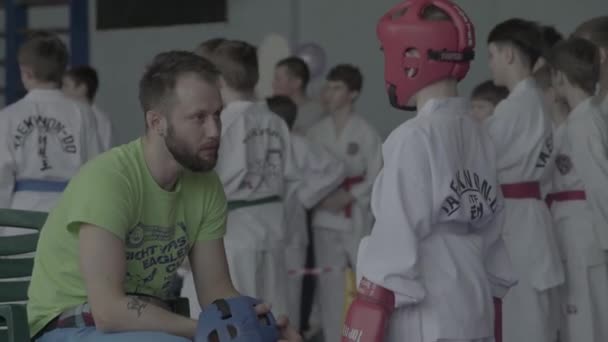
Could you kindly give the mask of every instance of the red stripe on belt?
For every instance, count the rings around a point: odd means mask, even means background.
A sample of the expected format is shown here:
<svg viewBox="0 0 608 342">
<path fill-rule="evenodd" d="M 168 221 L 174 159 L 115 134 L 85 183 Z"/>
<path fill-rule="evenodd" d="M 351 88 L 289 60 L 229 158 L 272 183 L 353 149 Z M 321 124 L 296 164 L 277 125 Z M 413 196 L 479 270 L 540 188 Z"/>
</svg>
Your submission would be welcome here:
<svg viewBox="0 0 608 342">
<path fill-rule="evenodd" d="M 573 190 L 571 191 L 565 191 L 548 194 L 546 198 L 546 202 L 549 207 L 551 206 L 553 202 L 573 201 L 580 200 L 587 200 L 585 191 L 581 190 Z"/>
<path fill-rule="evenodd" d="M 504 198 L 513 199 L 536 199 L 541 200 L 540 182 L 523 182 L 521 183 L 501 184 L 501 187 Z"/>
<path fill-rule="evenodd" d="M 503 322 L 502 315 L 502 299 L 494 297 L 493 299 L 494 305 L 495 318 L 494 325 L 494 332 L 495 342 L 502 342 L 502 320 Z"/>
<path fill-rule="evenodd" d="M 345 178 L 341 185 L 342 189 L 346 190 L 344 191 L 350 192 L 352 186 L 361 183 L 365 180 L 365 176 L 351 176 L 353 177 L 349 177 Z M 351 218 L 352 214 L 352 203 L 349 203 L 344 209 L 344 213 L 347 218 Z"/>
</svg>

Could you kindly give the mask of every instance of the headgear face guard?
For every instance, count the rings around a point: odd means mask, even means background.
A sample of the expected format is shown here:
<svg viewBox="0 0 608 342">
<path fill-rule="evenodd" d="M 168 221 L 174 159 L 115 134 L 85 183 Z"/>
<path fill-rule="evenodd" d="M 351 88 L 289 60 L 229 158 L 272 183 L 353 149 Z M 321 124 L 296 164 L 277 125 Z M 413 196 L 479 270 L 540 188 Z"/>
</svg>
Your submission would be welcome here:
<svg viewBox="0 0 608 342">
<path fill-rule="evenodd" d="M 377 34 L 382 46 L 385 61 L 385 84 L 391 105 L 397 108 L 407 110 L 415 110 L 415 106 L 411 106 L 412 97 L 420 90 L 442 79 L 453 78 L 459 81 L 465 77 L 469 69 L 470 62 L 474 57 L 474 49 L 475 41 L 473 24 L 461 8 L 448 0 L 407 0 L 389 10 L 380 20 L 377 27 Z M 450 19 L 444 20 L 423 19 L 423 14 L 425 9 L 430 6 L 434 6 L 446 13 Z M 415 50 L 417 55 L 413 54 Z"/>
<path fill-rule="evenodd" d="M 195 342 L 276 342 L 279 338 L 279 331 L 274 316 L 270 313 L 260 316 L 255 312 L 255 306 L 261 302 L 251 297 L 241 296 L 233 298 L 216 300 L 202 311 L 199 317 Z"/>
</svg>

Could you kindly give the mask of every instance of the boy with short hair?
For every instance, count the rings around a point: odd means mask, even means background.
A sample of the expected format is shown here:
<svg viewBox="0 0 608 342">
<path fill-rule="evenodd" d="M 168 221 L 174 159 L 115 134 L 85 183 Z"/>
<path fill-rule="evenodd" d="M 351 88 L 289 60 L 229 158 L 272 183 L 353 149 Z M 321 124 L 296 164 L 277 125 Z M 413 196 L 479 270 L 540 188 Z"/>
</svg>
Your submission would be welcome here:
<svg viewBox="0 0 608 342">
<path fill-rule="evenodd" d="M 558 97 L 567 102 L 572 110 L 560 128 L 561 132 L 555 161 L 557 170 L 554 175 L 554 192 L 548 196 L 555 224 L 565 260 L 566 279 L 562 299 L 566 320 L 565 341 L 608 341 L 608 335 L 608 288 L 608 277 L 607 262 L 604 251 L 608 250 L 608 153 L 608 132 L 599 108 L 592 100 L 599 77 L 600 59 L 598 50 L 592 43 L 581 38 L 571 38 L 556 45 L 546 59 L 552 71 L 553 86 Z"/>
<path fill-rule="evenodd" d="M 307 135 L 309 140 L 321 144 L 335 157 L 344 163 L 347 176 L 341 187 L 324 199 L 313 213 L 312 220 L 316 263 L 320 268 L 330 267 L 333 271 L 319 276 L 319 302 L 324 334 L 327 341 L 339 341 L 343 315 L 345 284 L 345 268 L 355 266 L 357 250 L 361 238 L 369 233 L 373 219 L 369 206 L 373 183 L 382 166 L 381 139 L 375 129 L 360 115 L 355 112 L 355 103 L 363 86 L 363 78 L 358 68 L 352 65 L 342 64 L 331 69 L 327 76 L 327 94 L 329 114 L 309 130 Z"/>
<path fill-rule="evenodd" d="M 507 20 L 495 26 L 488 36 L 489 64 L 495 84 L 505 86 L 510 90 L 510 95 L 495 108 L 494 115 L 484 122 L 496 149 L 498 176 L 505 199 L 504 237 L 519 283 L 505 296 L 503 304 L 504 342 L 526 341 L 553 342 L 557 335 L 557 324 L 551 311 L 553 306 L 551 290 L 562 284 L 564 280 L 563 270 L 552 226 L 551 215 L 542 198 L 541 184 L 551 175 L 547 172 L 553 153 L 552 123 L 544 106 L 540 90 L 532 78 L 532 70 L 542 53 L 542 36 L 540 28 L 536 23 L 517 18 Z"/>
<path fill-rule="evenodd" d="M 94 103 L 99 85 L 99 81 L 97 72 L 92 66 L 78 66 L 70 69 L 66 72 L 63 78 L 62 90 L 65 94 L 74 99 L 90 105 L 95 115 L 95 120 L 97 125 L 99 137 L 104 151 L 112 147 L 112 125 L 108 115 L 103 111 Z"/>
<path fill-rule="evenodd" d="M 600 104 L 603 113 L 608 119 L 608 16 L 601 16 L 590 19 L 579 25 L 575 31 L 574 35 L 589 40 L 598 47 L 600 55 L 600 68 L 599 91 L 596 95 L 596 102 Z"/>
<path fill-rule="evenodd" d="M 60 92 L 62 77 L 68 64 L 68 53 L 67 48 L 57 35 L 48 32 L 36 32 L 19 48 L 18 58 L 22 81 L 28 93 L 23 99 L 3 109 L 0 113 L 0 207 L 7 208 L 46 211 L 51 209 L 70 179 L 86 161 L 98 154 L 101 149 L 96 130 L 94 115 L 89 107 L 68 98 Z"/>
<path fill-rule="evenodd" d="M 545 107 L 550 114 L 553 121 L 553 125 L 554 129 L 560 126 L 566 119 L 570 109 L 565 101 L 558 97 L 552 83 L 551 67 L 547 65 L 544 65 L 534 72 L 533 76 L 536 83 L 543 93 L 543 102 Z M 554 141 L 556 145 L 561 140 L 554 136 Z"/>
<path fill-rule="evenodd" d="M 508 89 L 502 86 L 496 86 L 490 79 L 481 83 L 474 88 L 471 95 L 471 113 L 474 118 L 481 122 L 492 115 L 493 111 L 500 101 L 504 100 L 508 95 Z"/>
<path fill-rule="evenodd" d="M 294 125 L 294 131 L 305 135 L 307 131 L 319 121 L 323 118 L 324 111 L 319 102 L 310 98 L 307 94 L 307 89 L 310 79 L 310 71 L 305 61 L 299 57 L 291 56 L 280 61 L 276 64 L 273 82 L 272 84 L 274 95 L 282 95 L 290 97 L 298 107 L 297 119 Z"/>
<path fill-rule="evenodd" d="M 302 174 L 302 181 L 288 184 L 285 200 L 287 219 L 286 261 L 288 272 L 289 318 L 297 328 L 300 322 L 300 309 L 303 282 L 300 270 L 305 267 L 307 246 L 309 244 L 307 230 L 307 212 L 320 202 L 323 198 L 336 189 L 344 179 L 344 165 L 324 148 L 316 143 L 308 140 L 294 131 L 294 124 L 297 119 L 297 107 L 289 97 L 281 96 L 274 96 L 266 99 L 268 107 L 285 121 L 291 132 L 294 158 L 297 167 Z M 311 183 L 325 185 L 322 187 L 311 187 Z M 323 191 L 310 191 L 319 188 Z"/>
</svg>

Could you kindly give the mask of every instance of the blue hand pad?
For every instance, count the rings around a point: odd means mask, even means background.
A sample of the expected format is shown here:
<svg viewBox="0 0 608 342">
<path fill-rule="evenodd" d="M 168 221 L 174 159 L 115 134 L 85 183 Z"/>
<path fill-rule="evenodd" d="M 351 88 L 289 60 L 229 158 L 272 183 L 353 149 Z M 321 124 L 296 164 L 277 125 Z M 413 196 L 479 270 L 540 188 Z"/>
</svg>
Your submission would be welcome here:
<svg viewBox="0 0 608 342">
<path fill-rule="evenodd" d="M 279 333 L 274 316 L 270 313 L 260 316 L 255 313 L 255 306 L 261 302 L 251 297 L 242 296 L 233 298 L 217 300 L 212 304 L 203 309 L 199 317 L 195 342 L 274 342 L 278 341 Z"/>
</svg>

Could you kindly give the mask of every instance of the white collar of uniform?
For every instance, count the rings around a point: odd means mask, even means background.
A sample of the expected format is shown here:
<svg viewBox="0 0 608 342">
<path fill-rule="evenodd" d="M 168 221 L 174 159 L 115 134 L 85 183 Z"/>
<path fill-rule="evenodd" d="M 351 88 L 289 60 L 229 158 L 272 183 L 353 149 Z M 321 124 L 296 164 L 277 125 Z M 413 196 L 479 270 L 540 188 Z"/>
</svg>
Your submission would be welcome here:
<svg viewBox="0 0 608 342">
<path fill-rule="evenodd" d="M 442 113 L 461 114 L 467 113 L 470 108 L 469 102 L 467 99 L 460 97 L 449 97 L 447 98 L 439 98 L 431 99 L 424 104 L 418 111 L 418 115 L 426 115 L 438 113 Z"/>
<path fill-rule="evenodd" d="M 578 104 L 571 112 L 569 116 L 569 118 L 575 119 L 576 118 L 580 116 L 585 115 L 589 112 L 593 105 L 593 97 L 589 97 Z"/>
<path fill-rule="evenodd" d="M 516 85 L 511 92 L 511 94 L 515 94 L 520 92 L 524 92 L 531 88 L 535 87 L 535 83 L 533 79 L 530 77 L 528 77 L 517 83 Z"/>
<path fill-rule="evenodd" d="M 251 101 L 242 100 L 238 100 L 226 104 L 221 113 L 220 116 L 222 123 L 222 134 L 228 129 L 235 120 L 245 112 L 247 108 L 248 108 L 255 103 Z"/>
<path fill-rule="evenodd" d="M 25 97 L 25 99 L 32 100 L 40 99 L 59 98 L 64 96 L 60 89 L 33 89 L 29 91 Z"/>
</svg>

